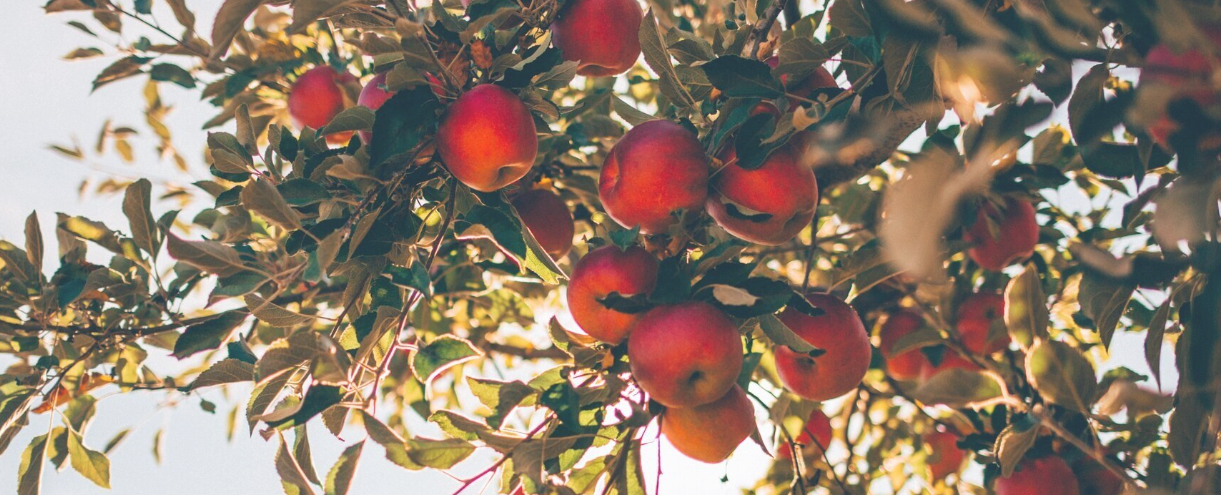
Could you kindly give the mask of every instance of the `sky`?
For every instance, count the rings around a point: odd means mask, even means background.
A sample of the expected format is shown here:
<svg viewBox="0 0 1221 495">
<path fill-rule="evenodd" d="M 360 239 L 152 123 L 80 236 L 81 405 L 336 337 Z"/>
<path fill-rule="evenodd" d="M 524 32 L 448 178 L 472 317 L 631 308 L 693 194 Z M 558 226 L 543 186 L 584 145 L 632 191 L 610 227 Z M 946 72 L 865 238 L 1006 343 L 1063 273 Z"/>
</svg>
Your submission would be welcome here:
<svg viewBox="0 0 1221 495">
<path fill-rule="evenodd" d="M 175 142 L 192 167 L 191 175 L 184 175 L 154 156 L 152 139 L 135 138 L 136 164 L 127 165 L 111 154 L 82 164 L 47 149 L 49 144 L 70 144 L 75 137 L 85 149 L 91 148 L 102 123 L 111 118 L 117 125 L 130 125 L 151 136 L 143 122 L 142 77 L 115 83 L 90 94 L 92 78 L 115 58 L 111 56 L 81 61 L 63 61 L 62 56 L 78 46 L 94 46 L 113 52 L 105 43 L 66 25 L 73 15 L 46 16 L 37 2 L 17 2 L 0 21 L 0 65 L 0 107 L 6 115 L 0 133 L 0 237 L 20 244 L 26 215 L 37 210 L 50 253 L 54 253 L 54 213 L 84 215 L 125 231 L 120 197 L 78 193 L 81 181 L 100 181 L 111 175 L 123 178 L 151 177 L 183 184 L 207 176 L 201 153 L 205 135 L 200 127 L 215 111 L 191 92 L 164 83 L 161 96 L 175 108 L 165 123 L 175 132 Z M 44 471 L 43 494 L 143 494 L 169 490 L 179 494 L 264 494 L 281 492 L 273 461 L 276 444 L 239 431 L 232 442 L 226 441 L 226 412 L 246 399 L 249 390 L 237 386 L 226 394 L 217 388 L 189 396 L 146 392 L 120 395 L 102 388 L 97 417 L 84 436 L 86 445 L 100 449 L 116 432 L 134 426 L 134 430 L 111 455 L 111 491 L 102 490 L 68 468 L 62 472 Z M 683 457 L 664 442 L 659 454 L 665 472 L 660 479 L 660 493 L 730 494 L 750 485 L 763 474 L 770 459 L 747 441 L 727 464 L 707 465 Z M 385 461 L 380 447 L 370 444 L 365 449 L 351 494 L 372 494 L 406 490 L 412 493 L 451 493 L 459 484 L 442 472 L 409 472 Z M 46 432 L 46 415 L 32 417 L 33 422 L 0 458 L 0 493 L 16 486 L 15 476 L 22 450 L 32 437 Z M 323 476 L 345 446 L 360 440 L 360 432 L 349 430 L 340 441 L 316 424 L 310 430 L 316 468 Z M 1111 366 L 1122 364 L 1144 373 L 1143 334 L 1117 333 Z M 478 472 L 495 458 L 482 450 L 452 472 L 459 476 Z M 644 470 L 651 486 L 658 462 L 658 450 L 651 444 L 644 451 Z M 217 4 L 195 0 L 187 2 L 197 12 L 200 32 L 206 32 L 212 13 L 199 6 Z M 438 437 L 437 429 L 418 420 L 409 425 L 414 433 Z M 152 455 L 153 438 L 163 429 L 160 465 Z M 163 2 L 155 2 L 157 18 L 174 23 Z M 219 405 L 215 415 L 200 409 L 200 396 Z M 154 202 L 153 211 L 160 213 L 175 205 Z M 128 21 L 130 32 L 153 36 Z M 465 493 L 479 493 L 477 483 Z M 1163 373 L 1173 379 L 1173 368 Z M 1162 360 L 1171 368 L 1173 359 Z M 177 407 L 161 407 L 173 401 Z"/>
</svg>

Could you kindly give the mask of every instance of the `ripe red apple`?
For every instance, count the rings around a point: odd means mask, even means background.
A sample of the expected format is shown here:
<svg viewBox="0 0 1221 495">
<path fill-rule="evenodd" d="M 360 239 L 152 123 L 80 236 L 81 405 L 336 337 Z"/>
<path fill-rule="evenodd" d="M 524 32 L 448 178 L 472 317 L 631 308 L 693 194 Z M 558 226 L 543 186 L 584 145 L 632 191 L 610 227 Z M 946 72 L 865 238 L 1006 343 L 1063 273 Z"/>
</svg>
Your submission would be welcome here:
<svg viewBox="0 0 1221 495">
<path fill-rule="evenodd" d="M 941 480 L 953 473 L 957 473 L 961 467 L 966 454 L 957 447 L 958 437 L 952 433 L 941 431 L 935 431 L 925 436 L 924 441 L 931 449 L 932 454 L 926 459 L 932 480 Z"/>
<path fill-rule="evenodd" d="M 928 360 L 919 349 L 911 349 L 896 355 L 892 351 L 895 345 L 901 338 L 918 330 L 924 326 L 924 321 L 919 313 L 906 309 L 893 312 L 879 330 L 879 348 L 886 361 L 887 371 L 889 375 L 897 380 L 910 381 L 919 378 L 921 372 L 928 364 Z"/>
<path fill-rule="evenodd" d="M 692 407 L 707 404 L 723 397 L 734 384 L 743 364 L 742 343 L 738 330 L 733 322 L 716 307 L 697 301 L 656 307 L 647 312 L 632 331 L 628 341 L 628 353 L 632 375 L 641 388 L 659 403 L 672 408 Z"/>
<path fill-rule="evenodd" d="M 436 137 L 437 151 L 441 159 L 454 177 L 473 189 L 485 192 L 495 191 L 522 178 L 531 168 L 537 155 L 538 144 L 534 120 L 529 110 L 521 100 L 509 90 L 492 84 L 481 84 L 461 95 L 446 111 L 442 118 Z"/>
<path fill-rule="evenodd" d="M 1125 487 L 1123 479 L 1118 476 L 1090 457 L 1085 457 L 1078 461 L 1074 465 L 1075 474 L 1082 490 L 1080 495 L 1123 495 Z"/>
<path fill-rule="evenodd" d="M 756 428 L 753 405 L 745 392 L 735 384 L 721 397 L 708 404 L 686 408 L 667 408 L 659 419 L 661 432 L 678 451 L 691 458 L 706 463 L 717 463 L 726 459 Z"/>
<path fill-rule="evenodd" d="M 820 66 L 804 78 L 792 84 L 788 84 L 788 75 L 781 75 L 780 80 L 786 92 L 801 98 L 809 98 L 817 89 L 839 87 L 834 77 L 825 67 Z M 769 101 L 762 101 L 751 109 L 750 117 L 764 112 L 771 113 L 779 119 L 780 113 L 777 107 Z M 787 97 L 790 111 L 805 103 L 797 98 Z M 779 57 L 773 55 L 764 62 L 774 70 L 779 66 Z"/>
<path fill-rule="evenodd" d="M 1148 84 L 1170 88 L 1172 100 L 1186 98 L 1203 107 L 1213 106 L 1218 103 L 1218 95 L 1213 86 L 1214 73 L 1218 70 L 1217 59 L 1213 54 L 1221 43 L 1221 29 L 1214 27 L 1206 27 L 1201 31 L 1212 41 L 1213 47 L 1194 47 L 1178 52 L 1168 44 L 1159 44 L 1150 49 L 1145 58 L 1145 64 L 1141 71 L 1139 82 L 1141 86 Z M 1182 126 L 1164 113 L 1147 129 L 1155 141 L 1169 149 L 1168 138 Z"/>
<path fill-rule="evenodd" d="M 738 166 L 736 153 L 731 145 L 719 156 L 724 165 L 712 178 L 712 190 L 706 202 L 707 210 L 714 220 L 732 235 L 747 241 L 767 245 L 779 245 L 792 239 L 813 220 L 819 197 L 816 179 L 811 167 L 802 159 L 802 155 L 795 144 L 789 144 L 773 152 L 758 169 L 748 170 Z"/>
<path fill-rule="evenodd" d="M 806 399 L 816 401 L 828 400 L 847 393 L 858 386 L 869 368 L 872 350 L 867 332 L 857 313 L 846 303 L 837 297 L 827 294 L 810 293 L 806 297 L 810 303 L 824 312 L 818 316 L 810 316 L 790 307 L 781 312 L 779 318 L 796 334 L 812 345 L 826 352 L 816 357 L 798 353 L 785 346 L 778 346 L 775 350 L 776 369 L 782 382 L 789 390 Z"/>
<path fill-rule="evenodd" d="M 644 314 L 630 314 L 612 310 L 604 306 L 600 301 L 614 291 L 625 297 L 640 294 L 648 294 L 655 286 L 659 264 L 656 258 L 640 247 L 634 246 L 624 250 L 612 245 L 592 250 L 577 262 L 572 272 L 567 290 L 567 301 L 574 320 L 585 333 L 601 341 L 614 345 L 622 341 L 635 326 Z"/>
<path fill-rule="evenodd" d="M 325 126 L 345 108 L 344 94 L 340 85 L 356 80 L 350 73 L 337 73 L 332 67 L 324 65 L 312 68 L 297 78 L 290 89 L 287 104 L 290 115 L 299 127 L 309 127 L 316 130 Z M 342 132 L 327 136 L 327 141 L 336 144 L 346 142 L 351 136 L 351 132 Z"/>
<path fill-rule="evenodd" d="M 1039 459 L 1030 459 L 1022 462 L 1009 478 L 997 478 L 995 482 L 995 491 L 997 495 L 1080 495 L 1078 480 L 1067 464 L 1060 457 L 1047 457 Z"/>
<path fill-rule="evenodd" d="M 385 89 L 386 73 L 381 73 L 374 76 L 363 88 L 357 100 L 357 104 L 374 111 L 378 110 L 394 93 Z M 371 131 L 361 130 L 359 134 L 363 143 L 367 144 L 371 142 Z"/>
<path fill-rule="evenodd" d="M 522 221 L 546 252 L 554 258 L 559 259 L 566 255 L 571 249 L 575 232 L 574 221 L 571 211 L 561 198 L 551 190 L 535 189 L 517 195 L 512 202 Z"/>
<path fill-rule="evenodd" d="M 807 457 L 821 455 L 821 449 L 825 449 L 833 439 L 833 430 L 828 416 L 819 409 L 815 409 L 810 415 L 798 435 L 794 440 L 800 452 Z M 786 445 L 779 445 L 776 450 L 777 456 L 782 459 L 792 459 L 792 450 Z"/>
<path fill-rule="evenodd" d="M 999 271 L 1012 264 L 1024 260 L 1032 255 L 1038 240 L 1039 228 L 1036 222 L 1034 206 L 1030 202 L 1010 197 L 1005 197 L 1003 209 L 999 210 L 990 202 L 983 202 L 977 210 L 977 218 L 970 228 L 964 233 L 964 239 L 973 245 L 968 252 L 969 256 L 982 267 L 988 270 Z M 995 236 L 989 225 L 989 218 L 997 227 Z"/>
<path fill-rule="evenodd" d="M 675 221 L 673 214 L 680 210 L 690 210 L 703 207 L 707 196 L 709 169 L 709 160 L 696 136 L 683 127 L 670 121 L 656 120 L 640 124 L 627 132 L 609 152 L 602 168 L 599 183 L 599 196 L 607 213 L 617 222 L 626 227 L 640 226 L 642 232 L 649 234 L 665 233 Z"/>
<path fill-rule="evenodd" d="M 553 44 L 560 49 L 565 60 L 580 61 L 577 72 L 581 75 L 594 77 L 618 75 L 629 70 L 640 56 L 641 50 L 638 34 L 643 16 L 641 8 L 635 0 L 572 0 L 565 5 L 552 25 Z"/>
<path fill-rule="evenodd" d="M 999 325 L 1003 328 L 1003 319 L 1005 307 L 1004 295 L 992 293 L 973 293 L 965 298 L 959 305 L 957 309 L 957 331 L 966 347 L 975 354 L 991 354 L 1007 348 L 1011 340 L 1006 330 L 999 332 L 993 339 L 989 340 L 993 324 Z"/>
</svg>

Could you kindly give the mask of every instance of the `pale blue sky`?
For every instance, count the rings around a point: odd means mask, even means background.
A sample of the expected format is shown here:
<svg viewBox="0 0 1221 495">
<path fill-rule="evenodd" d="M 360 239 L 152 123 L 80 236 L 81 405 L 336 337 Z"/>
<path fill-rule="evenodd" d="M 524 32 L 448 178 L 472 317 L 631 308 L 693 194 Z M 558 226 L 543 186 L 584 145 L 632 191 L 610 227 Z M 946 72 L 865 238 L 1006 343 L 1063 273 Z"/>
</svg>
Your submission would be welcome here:
<svg viewBox="0 0 1221 495">
<path fill-rule="evenodd" d="M 151 134 L 143 125 L 141 90 L 142 78 L 112 84 L 90 96 L 90 82 L 114 57 L 71 62 L 61 60 L 62 55 L 79 46 L 95 46 L 110 51 L 109 46 L 66 25 L 71 15 L 45 16 L 39 0 L 10 8 L 0 22 L 0 104 L 7 118 L 0 130 L 0 236 L 19 243 L 25 218 L 32 209 L 40 215 L 49 253 L 54 253 L 53 222 L 57 211 L 89 217 L 125 230 L 118 197 L 79 196 L 77 186 L 84 180 L 102 180 L 107 174 L 46 149 L 50 143 L 67 143 L 76 136 L 84 148 L 91 148 L 101 125 L 108 118 Z M 109 396 L 115 391 L 103 389 L 97 418 L 86 434 L 86 444 L 100 448 L 116 431 L 133 426 L 137 428 L 111 456 L 111 493 L 138 494 L 165 492 L 188 494 L 269 494 L 282 492 L 273 465 L 275 443 L 239 433 L 231 444 L 225 440 L 225 414 L 236 402 L 244 402 L 248 390 L 232 390 L 228 399 L 216 388 L 202 395 L 219 406 L 216 416 L 200 410 L 198 396 L 173 396 L 179 407 L 158 410 L 168 396 L 152 392 Z M 705 465 L 682 457 L 665 444 L 661 455 L 666 474 L 661 478 L 661 493 L 738 493 L 738 487 L 750 485 L 764 473 L 768 459 L 748 441 L 726 465 Z M 440 472 L 409 472 L 384 461 L 380 447 L 370 444 L 365 449 L 352 494 L 451 493 L 458 484 Z M 198 178 L 206 175 L 200 152 L 205 136 L 200 126 L 215 110 L 197 99 L 197 94 L 166 84 L 161 86 L 164 100 L 176 107 L 166 123 L 175 132 L 176 142 Z M 152 140 L 135 139 L 137 164 L 125 165 L 114 156 L 91 160 L 95 167 L 127 176 L 160 177 L 185 185 L 191 180 L 154 156 Z M 16 488 L 15 474 L 21 452 L 32 436 L 45 433 L 47 416 L 41 415 L 0 458 L 0 493 Z M 316 468 L 323 476 L 343 447 L 361 439 L 357 431 L 341 442 L 316 425 L 310 430 Z M 107 494 L 68 468 L 62 472 L 45 471 L 43 494 Z M 1140 371 L 1145 370 L 1141 353 L 1143 335 L 1120 334 L 1115 338 L 1116 360 Z M 454 471 L 459 476 L 479 471 L 493 456 L 481 452 Z M 163 426 L 166 430 L 162 465 L 155 464 L 151 451 L 154 433 Z M 187 3 L 197 10 L 200 32 L 206 32 L 212 13 L 200 6 L 220 3 L 192 0 Z M 645 469 L 651 492 L 658 450 L 651 444 L 644 451 Z M 412 430 L 436 437 L 436 430 L 416 420 Z M 156 1 L 158 18 L 174 24 L 163 3 Z M 128 21 L 129 36 L 139 33 L 161 41 Z M 173 205 L 153 205 L 158 213 Z M 478 493 L 479 482 L 467 493 Z M 729 484 L 718 481 L 728 473 Z M 101 33 L 105 40 L 115 39 L 108 33 Z"/>
</svg>

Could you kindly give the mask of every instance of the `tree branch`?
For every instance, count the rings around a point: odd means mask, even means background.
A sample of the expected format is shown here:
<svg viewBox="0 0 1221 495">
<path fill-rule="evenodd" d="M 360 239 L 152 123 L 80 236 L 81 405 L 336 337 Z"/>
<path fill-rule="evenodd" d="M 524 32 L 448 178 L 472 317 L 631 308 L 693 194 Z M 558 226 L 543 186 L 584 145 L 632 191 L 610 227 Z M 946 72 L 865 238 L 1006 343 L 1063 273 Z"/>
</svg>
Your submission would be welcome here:
<svg viewBox="0 0 1221 495">
<path fill-rule="evenodd" d="M 766 40 L 767 34 L 778 17 L 780 12 L 784 10 L 785 4 L 789 3 L 788 0 L 775 0 L 756 22 L 749 33 L 747 41 L 744 46 L 742 54 L 745 58 L 756 59 L 762 42 Z"/>
</svg>

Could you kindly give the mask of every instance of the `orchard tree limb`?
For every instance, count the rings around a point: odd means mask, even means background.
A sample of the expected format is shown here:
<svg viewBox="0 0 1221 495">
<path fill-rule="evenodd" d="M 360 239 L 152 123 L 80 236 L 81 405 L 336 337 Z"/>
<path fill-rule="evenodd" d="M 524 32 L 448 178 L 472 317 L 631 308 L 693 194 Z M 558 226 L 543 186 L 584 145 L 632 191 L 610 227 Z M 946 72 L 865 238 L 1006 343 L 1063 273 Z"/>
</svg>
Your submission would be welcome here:
<svg viewBox="0 0 1221 495">
<path fill-rule="evenodd" d="M 750 59 L 757 59 L 761 44 L 766 40 L 768 33 L 787 3 L 790 3 L 789 0 L 775 0 L 754 24 L 749 34 L 742 52 L 743 56 Z"/>
</svg>

